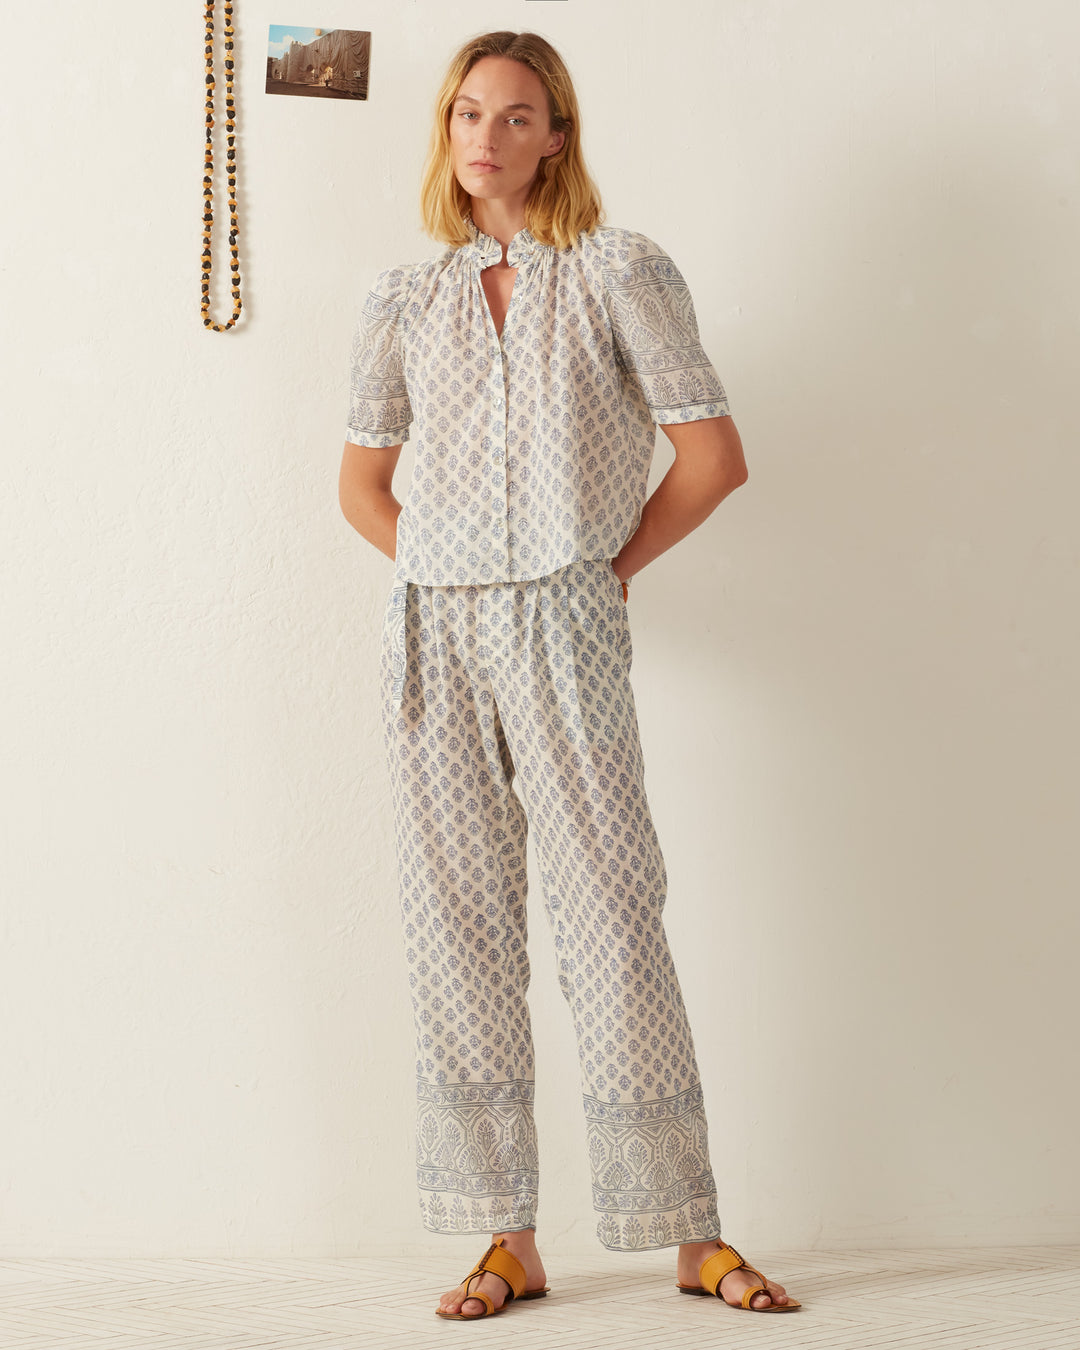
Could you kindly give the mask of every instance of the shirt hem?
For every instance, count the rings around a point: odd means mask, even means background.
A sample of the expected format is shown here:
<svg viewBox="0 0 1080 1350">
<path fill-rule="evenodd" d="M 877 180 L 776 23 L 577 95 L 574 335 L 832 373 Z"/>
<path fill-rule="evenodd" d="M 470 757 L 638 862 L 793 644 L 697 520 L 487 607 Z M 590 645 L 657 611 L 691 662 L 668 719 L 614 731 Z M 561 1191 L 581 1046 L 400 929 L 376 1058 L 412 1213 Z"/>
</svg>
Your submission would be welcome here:
<svg viewBox="0 0 1080 1350">
<path fill-rule="evenodd" d="M 578 562 L 612 561 L 620 550 L 616 549 L 585 557 L 579 553 L 551 565 L 546 565 L 529 575 L 491 577 L 485 580 L 443 581 L 435 582 L 419 579 L 414 575 L 408 575 L 404 572 L 395 570 L 393 581 L 395 587 L 414 585 L 432 588 L 518 584 L 541 580 L 566 567 Z"/>
</svg>

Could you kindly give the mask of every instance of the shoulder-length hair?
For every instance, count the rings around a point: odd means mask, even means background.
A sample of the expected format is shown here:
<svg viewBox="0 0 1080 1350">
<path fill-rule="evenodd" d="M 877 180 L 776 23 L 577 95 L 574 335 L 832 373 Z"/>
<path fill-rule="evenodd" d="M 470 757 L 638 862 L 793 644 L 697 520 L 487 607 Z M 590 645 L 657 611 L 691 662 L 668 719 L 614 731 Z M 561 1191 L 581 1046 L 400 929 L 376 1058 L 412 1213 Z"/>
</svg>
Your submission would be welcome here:
<svg viewBox="0 0 1080 1350">
<path fill-rule="evenodd" d="M 538 243 L 555 245 L 559 249 L 573 247 L 581 230 L 590 233 L 605 219 L 599 192 L 585 165 L 581 145 L 579 105 L 570 75 L 559 53 L 540 35 L 528 32 L 493 31 L 468 40 L 454 56 L 436 99 L 434 124 L 421 187 L 421 212 L 425 231 L 435 239 L 456 246 L 468 243 L 471 237 L 463 222 L 471 200 L 454 175 L 449 128 L 452 105 L 467 74 L 481 58 L 501 55 L 522 63 L 539 77 L 547 92 L 551 130 L 566 133 L 560 151 L 540 159 L 537 176 L 525 206 L 525 225 Z"/>
</svg>

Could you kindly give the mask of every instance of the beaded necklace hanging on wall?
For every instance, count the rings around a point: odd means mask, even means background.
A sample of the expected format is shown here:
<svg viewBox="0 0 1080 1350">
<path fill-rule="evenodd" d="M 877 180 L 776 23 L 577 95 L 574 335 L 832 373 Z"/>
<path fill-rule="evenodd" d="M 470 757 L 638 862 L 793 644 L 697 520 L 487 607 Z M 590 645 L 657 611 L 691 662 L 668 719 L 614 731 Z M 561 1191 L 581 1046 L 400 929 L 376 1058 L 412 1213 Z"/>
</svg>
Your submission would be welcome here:
<svg viewBox="0 0 1080 1350">
<path fill-rule="evenodd" d="M 231 319 L 221 325 L 210 318 L 210 275 L 212 267 L 211 236 L 213 221 L 212 199 L 214 100 L 215 82 L 213 72 L 214 10 L 215 0 L 205 0 L 206 113 L 205 120 L 206 141 L 205 146 L 203 189 L 203 238 L 201 290 L 201 312 L 204 326 L 216 332 L 226 331 L 235 325 L 241 312 L 240 281 L 237 243 L 238 231 L 235 160 L 235 108 L 233 94 L 234 76 L 232 6 L 231 0 L 224 0 L 224 33 L 226 101 L 227 177 L 230 220 L 229 245 L 232 282 L 233 313 Z"/>
</svg>

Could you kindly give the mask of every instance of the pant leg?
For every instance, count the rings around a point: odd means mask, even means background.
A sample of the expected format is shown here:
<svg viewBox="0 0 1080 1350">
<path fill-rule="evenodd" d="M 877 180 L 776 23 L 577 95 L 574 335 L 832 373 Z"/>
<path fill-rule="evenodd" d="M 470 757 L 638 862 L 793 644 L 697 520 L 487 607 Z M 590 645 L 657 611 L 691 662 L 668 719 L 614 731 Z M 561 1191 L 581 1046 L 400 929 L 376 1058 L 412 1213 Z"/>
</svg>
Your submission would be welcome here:
<svg viewBox="0 0 1080 1350">
<path fill-rule="evenodd" d="M 478 587 L 429 588 L 410 585 L 391 594 L 383 630 L 382 668 L 385 738 L 392 787 L 405 952 L 416 1030 L 416 1168 L 422 1222 L 429 1231 L 475 1233 L 535 1227 L 538 1195 L 538 1148 L 533 1113 L 535 1078 L 529 1007 L 526 900 L 526 816 L 511 786 L 513 767 L 485 667 L 476 658 Z"/>
<path fill-rule="evenodd" d="M 644 788 L 644 768 L 629 670 L 632 657 L 630 632 L 619 580 L 606 560 L 572 564 L 541 580 L 504 588 L 501 642 L 491 635 L 493 684 L 517 770 L 539 856 L 547 915 L 554 936 L 559 980 L 575 1025 L 598 1238 L 607 1248 L 642 1250 L 719 1237 L 720 1227 L 694 1043 L 662 919 L 668 878 Z"/>
</svg>

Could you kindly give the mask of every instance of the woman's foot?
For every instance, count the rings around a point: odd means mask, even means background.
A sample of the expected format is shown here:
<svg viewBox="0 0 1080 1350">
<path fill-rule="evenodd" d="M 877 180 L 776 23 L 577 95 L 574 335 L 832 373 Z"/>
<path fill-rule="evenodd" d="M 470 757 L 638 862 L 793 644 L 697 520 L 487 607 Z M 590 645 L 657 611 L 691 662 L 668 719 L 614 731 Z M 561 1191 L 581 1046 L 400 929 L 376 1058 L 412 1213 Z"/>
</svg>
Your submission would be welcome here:
<svg viewBox="0 0 1080 1350">
<path fill-rule="evenodd" d="M 705 1260 L 716 1251 L 721 1250 L 721 1242 L 715 1241 L 679 1245 L 677 1277 L 680 1284 L 694 1286 L 700 1283 L 700 1269 Z M 760 1288 L 762 1281 L 751 1270 L 741 1267 L 728 1272 L 720 1282 L 720 1293 L 725 1302 L 733 1306 L 740 1307 L 743 1294 L 747 1288 Z M 767 1280 L 765 1289 L 751 1299 L 751 1308 L 768 1307 L 771 1302 L 781 1306 L 789 1301 L 783 1286 Z"/>
<path fill-rule="evenodd" d="M 523 1230 L 493 1234 L 493 1240 L 502 1237 L 504 1249 L 517 1258 L 525 1269 L 525 1291 L 541 1289 L 546 1285 L 546 1275 L 535 1242 L 535 1229 L 528 1228 Z M 459 1312 L 467 1317 L 486 1315 L 486 1306 L 479 1299 L 471 1297 L 465 1298 L 462 1284 L 443 1294 L 439 1303 L 439 1311 L 452 1313 Z M 507 1283 L 501 1277 L 490 1272 L 485 1272 L 470 1282 L 470 1293 L 480 1289 L 491 1299 L 496 1311 L 502 1306 L 510 1292 Z"/>
</svg>

